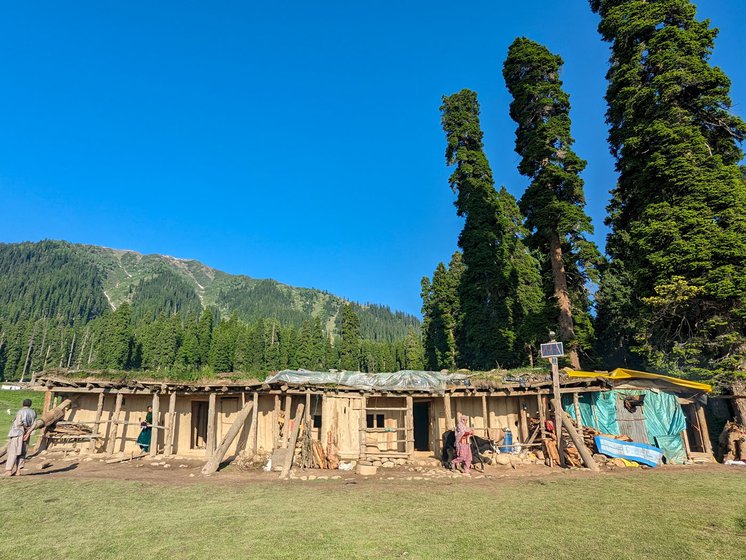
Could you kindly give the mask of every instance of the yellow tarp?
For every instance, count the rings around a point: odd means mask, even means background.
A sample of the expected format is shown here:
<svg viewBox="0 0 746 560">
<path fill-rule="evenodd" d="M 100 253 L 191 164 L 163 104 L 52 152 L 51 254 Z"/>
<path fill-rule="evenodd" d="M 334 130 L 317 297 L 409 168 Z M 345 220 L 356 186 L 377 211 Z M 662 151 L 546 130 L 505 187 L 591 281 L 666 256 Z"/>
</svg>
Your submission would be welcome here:
<svg viewBox="0 0 746 560">
<path fill-rule="evenodd" d="M 565 369 L 569 377 L 598 377 L 605 378 L 617 381 L 632 379 L 652 379 L 663 380 L 672 384 L 690 389 L 709 393 L 713 390 L 710 385 L 675 377 L 638 371 L 622 368 L 617 368 L 610 372 L 593 372 L 572 370 L 568 368 Z"/>
</svg>

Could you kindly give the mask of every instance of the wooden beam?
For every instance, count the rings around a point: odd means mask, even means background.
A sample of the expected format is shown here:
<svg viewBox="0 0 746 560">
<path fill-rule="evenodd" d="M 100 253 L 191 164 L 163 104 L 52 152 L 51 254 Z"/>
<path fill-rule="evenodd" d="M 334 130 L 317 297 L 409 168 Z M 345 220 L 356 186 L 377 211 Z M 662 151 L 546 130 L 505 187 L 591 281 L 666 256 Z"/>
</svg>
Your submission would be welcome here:
<svg viewBox="0 0 746 560">
<path fill-rule="evenodd" d="M 173 453 L 173 446 L 175 437 L 176 417 L 176 413 L 175 409 L 177 396 L 176 392 L 172 392 L 169 397 L 169 406 L 168 415 L 166 419 L 167 429 L 165 436 L 165 447 L 164 454 L 170 457 Z"/>
<path fill-rule="evenodd" d="M 367 443 L 366 439 L 367 419 L 367 400 L 365 396 L 362 396 L 361 399 L 359 423 L 360 459 L 363 460 L 367 457 Z"/>
<path fill-rule="evenodd" d="M 582 435 L 583 429 L 582 417 L 580 409 L 579 401 L 579 397 L 578 393 L 573 393 L 573 402 L 576 419 L 576 423 L 578 430 Z"/>
<path fill-rule="evenodd" d="M 546 439 L 545 411 L 544 402 L 544 398 L 540 395 L 536 395 L 537 399 L 537 402 L 539 417 L 541 433 L 541 438 L 542 440 Z"/>
<path fill-rule="evenodd" d="M 252 410 L 251 439 L 251 448 L 255 456 L 258 451 L 258 392 L 254 390 L 252 400 L 253 406 Z"/>
<path fill-rule="evenodd" d="M 277 393 L 274 397 L 274 405 L 272 417 L 273 423 L 273 449 L 278 449 L 280 442 L 279 420 L 280 408 L 280 398 Z"/>
<path fill-rule="evenodd" d="M 216 393 L 210 393 L 208 399 L 207 437 L 206 442 L 206 456 L 211 458 L 215 451 L 217 431 L 216 414 Z"/>
<path fill-rule="evenodd" d="M 598 471 L 599 468 L 592 456 L 591 452 L 586 446 L 583 439 L 578 433 L 573 425 L 570 417 L 561 407 L 561 403 L 555 399 L 553 403 L 555 410 L 559 410 L 561 420 L 570 437 L 578 451 L 586 467 L 593 471 Z"/>
<path fill-rule="evenodd" d="M 96 438 L 92 437 L 89 446 L 89 452 L 94 454 L 96 446 L 96 440 L 100 435 L 100 423 L 103 410 L 105 395 L 101 392 L 98 397 L 97 406 L 95 416 L 93 434 Z"/>
<path fill-rule="evenodd" d="M 310 422 L 311 418 L 311 396 L 310 391 L 306 391 L 305 406 L 305 417 L 304 421 L 307 423 Z"/>
<path fill-rule="evenodd" d="M 52 397 L 52 393 L 53 392 L 48 389 L 45 391 L 45 395 L 42 412 L 45 413 L 49 411 L 50 409 Z"/>
<path fill-rule="evenodd" d="M 222 461 L 230 446 L 241 430 L 254 406 L 253 400 L 245 404 L 221 442 L 214 454 L 210 457 L 201 472 L 206 475 L 211 474 L 217 471 Z"/>
<path fill-rule="evenodd" d="M 696 401 L 695 407 L 699 432 L 702 440 L 705 452 L 709 455 L 713 454 L 712 446 L 709 435 L 704 409 L 700 403 Z"/>
<path fill-rule="evenodd" d="M 111 426 L 109 432 L 109 438 L 107 444 L 107 454 L 111 456 L 114 452 L 115 445 L 118 429 L 119 417 L 122 406 L 123 394 L 121 393 L 117 393 L 114 412 L 111 417 Z"/>
<path fill-rule="evenodd" d="M 520 421 L 521 443 L 528 443 L 529 431 L 527 409 L 528 405 L 525 399 L 521 398 L 519 401 L 519 415 Z"/>
<path fill-rule="evenodd" d="M 451 395 L 447 392 L 444 397 L 444 405 L 446 417 L 446 430 L 455 430 L 455 425 L 453 419 L 451 404 Z"/>
<path fill-rule="evenodd" d="M 149 455 L 154 458 L 157 455 L 158 441 L 159 436 L 157 431 L 160 411 L 160 393 L 154 392 L 152 399 L 152 411 L 151 434 L 151 438 L 149 450 Z"/>
<path fill-rule="evenodd" d="M 305 406 L 302 402 L 298 406 L 291 435 L 289 441 L 289 447 L 290 451 L 287 455 L 287 459 L 280 475 L 280 479 L 285 479 L 287 478 L 292 467 L 296 448 L 296 444 L 299 430 L 303 420 Z"/>
<path fill-rule="evenodd" d="M 413 398 L 410 396 L 406 396 L 406 408 L 405 425 L 406 429 L 405 436 L 405 451 L 410 457 L 414 452 L 414 437 L 413 404 Z"/>
<path fill-rule="evenodd" d="M 281 445 L 282 448 L 288 448 L 288 443 L 290 426 L 290 422 L 292 403 L 292 395 L 286 395 L 284 403 L 284 415 L 285 419 L 282 432 Z"/>
</svg>

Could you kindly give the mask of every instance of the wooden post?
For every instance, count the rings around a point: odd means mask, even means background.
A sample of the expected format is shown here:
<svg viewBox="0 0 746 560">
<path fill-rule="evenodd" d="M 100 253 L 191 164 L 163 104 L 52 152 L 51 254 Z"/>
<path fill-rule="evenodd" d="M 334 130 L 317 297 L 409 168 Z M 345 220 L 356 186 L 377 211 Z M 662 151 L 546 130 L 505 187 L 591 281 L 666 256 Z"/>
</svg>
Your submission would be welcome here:
<svg viewBox="0 0 746 560">
<path fill-rule="evenodd" d="M 704 447 L 705 453 L 712 455 L 713 453 L 712 445 L 710 439 L 704 409 L 699 402 L 695 402 L 695 407 L 697 418 L 699 431 Z"/>
<path fill-rule="evenodd" d="M 274 406 L 272 418 L 273 418 L 273 449 L 278 449 L 280 442 L 279 422 L 280 404 L 280 399 L 279 395 L 274 395 Z"/>
<path fill-rule="evenodd" d="M 561 404 L 555 399 L 553 403 L 555 410 L 560 410 L 560 418 L 571 439 L 575 445 L 586 467 L 593 471 L 598 471 L 599 469 L 588 448 L 587 448 L 581 435 L 576 431 L 568 414 L 561 409 Z"/>
<path fill-rule="evenodd" d="M 252 400 L 253 404 L 252 412 L 251 437 L 251 448 L 255 456 L 258 451 L 258 392 L 254 391 Z"/>
<path fill-rule="evenodd" d="M 284 410 L 285 421 L 284 421 L 281 439 L 281 448 L 288 448 L 288 443 L 290 426 L 290 422 L 292 403 L 292 395 L 285 395 Z"/>
<path fill-rule="evenodd" d="M 311 419 L 311 396 L 310 391 L 306 390 L 305 401 L 305 422 L 309 422 Z"/>
<path fill-rule="evenodd" d="M 253 408 L 254 404 L 253 401 L 246 404 L 239 413 L 217 449 L 211 456 L 202 470 L 202 474 L 210 474 L 216 472 L 234 439 L 236 438 Z"/>
<path fill-rule="evenodd" d="M 365 460 L 367 456 L 367 443 L 366 439 L 367 431 L 367 400 L 365 396 L 362 396 L 361 399 L 359 425 L 360 454 L 360 459 Z"/>
<path fill-rule="evenodd" d="M 151 438 L 149 450 L 150 457 L 154 457 L 157 455 L 158 441 L 158 424 L 160 409 L 160 393 L 154 392 L 152 399 L 152 413 L 151 434 Z"/>
<path fill-rule="evenodd" d="M 449 393 L 444 394 L 444 405 L 446 417 L 446 430 L 455 430 L 455 425 L 453 419 L 451 404 L 451 397 Z"/>
<path fill-rule="evenodd" d="M 685 428 L 681 433 L 682 439 L 684 443 L 684 446 L 687 459 L 691 459 L 691 450 L 688 438 L 687 430 Z"/>
<path fill-rule="evenodd" d="M 482 415 L 483 421 L 483 425 L 485 429 L 485 436 L 488 440 L 489 438 L 488 415 L 487 403 L 486 396 L 482 395 L 481 399 Z"/>
<path fill-rule="evenodd" d="M 115 408 L 111 420 L 111 427 L 109 431 L 109 439 L 107 443 L 107 455 L 113 455 L 118 429 L 119 417 L 122 405 L 123 394 L 120 392 L 116 395 Z"/>
<path fill-rule="evenodd" d="M 413 409 L 413 398 L 410 396 L 406 396 L 406 407 L 405 426 L 406 430 L 405 443 L 405 451 L 410 458 L 414 452 L 414 432 Z"/>
<path fill-rule="evenodd" d="M 537 394 L 537 403 L 539 416 L 541 437 L 543 441 L 546 437 L 545 414 L 544 400 L 542 395 Z"/>
<path fill-rule="evenodd" d="M 206 445 L 206 456 L 211 458 L 214 453 L 216 445 L 216 428 L 217 430 L 216 421 L 216 393 L 210 393 L 208 400 L 207 436 Z"/>
<path fill-rule="evenodd" d="M 562 414 L 561 401 L 558 359 L 557 357 L 552 357 L 551 360 L 552 378 L 553 392 L 554 418 L 555 433 L 557 440 L 557 448 L 559 452 L 562 466 L 565 466 L 566 460 L 564 454 L 562 443 Z"/>
<path fill-rule="evenodd" d="M 519 416 L 520 420 L 521 442 L 526 443 L 528 442 L 529 435 L 529 431 L 527 409 L 527 403 L 525 399 L 521 398 L 519 401 Z"/>
<path fill-rule="evenodd" d="M 290 435 L 288 447 L 289 447 L 289 452 L 287 455 L 287 459 L 283 467 L 280 475 L 280 479 L 286 479 L 288 476 L 293 464 L 298 433 L 303 420 L 304 410 L 305 406 L 302 402 L 298 406 L 291 435 Z M 287 421 L 289 426 L 289 418 Z"/>
<path fill-rule="evenodd" d="M 165 447 L 164 454 L 170 457 L 173 453 L 173 446 L 175 437 L 176 411 L 175 413 L 176 397 L 176 393 L 174 390 L 169 397 L 169 406 L 168 415 L 166 420 L 167 424 L 167 428 L 165 436 Z"/>
<path fill-rule="evenodd" d="M 576 419 L 577 428 L 580 434 L 583 434 L 583 428 L 582 417 L 580 409 L 579 400 L 579 396 L 577 392 L 573 392 L 573 402 Z"/>
<path fill-rule="evenodd" d="M 99 436 L 101 432 L 100 427 L 100 423 L 103 410 L 104 400 L 105 396 L 104 393 L 99 393 L 96 412 L 95 416 L 94 425 L 92 436 L 89 445 L 89 452 L 94 453 L 96 448 L 96 444 Z"/>
<path fill-rule="evenodd" d="M 51 402 L 52 398 L 52 393 L 48 388 L 45 392 L 45 394 L 42 412 L 45 413 L 49 411 L 50 409 Z"/>
</svg>

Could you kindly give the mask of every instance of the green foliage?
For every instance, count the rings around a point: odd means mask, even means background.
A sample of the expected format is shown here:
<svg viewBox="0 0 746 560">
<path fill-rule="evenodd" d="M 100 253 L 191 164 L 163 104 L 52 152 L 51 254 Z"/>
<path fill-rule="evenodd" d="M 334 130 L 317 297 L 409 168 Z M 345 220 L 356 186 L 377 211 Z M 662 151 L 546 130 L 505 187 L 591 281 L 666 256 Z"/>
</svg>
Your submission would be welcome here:
<svg viewBox="0 0 746 560">
<path fill-rule="evenodd" d="M 559 76 L 563 60 L 543 46 L 526 38 L 517 38 L 510 47 L 503 71 L 507 87 L 513 97 L 509 112 L 516 123 L 516 151 L 521 157 L 519 171 L 532 181 L 520 201 L 520 209 L 526 217 L 525 223 L 530 233 L 527 244 L 541 255 L 544 274 L 544 299 L 552 309 L 545 310 L 551 319 L 541 330 L 544 337 L 550 325 L 555 330 L 560 312 L 555 295 L 555 284 L 566 285 L 570 306 L 565 311 L 570 332 L 562 333 L 563 321 L 559 320 L 561 337 L 573 348 L 588 351 L 592 341 L 587 283 L 597 279 L 597 267 L 601 257 L 597 249 L 586 237 L 594 231 L 590 219 L 584 210 L 585 198 L 581 173 L 587 164 L 572 149 L 569 95 L 563 89 Z M 560 247 L 564 271 L 553 271 L 550 262 L 552 246 Z M 534 344 L 529 330 L 522 338 Z"/>
<path fill-rule="evenodd" d="M 700 370 L 730 371 L 746 369 L 746 189 L 738 163 L 742 155 L 739 145 L 746 132 L 746 123 L 730 113 L 729 81 L 724 72 L 708 64 L 717 31 L 709 27 L 709 22 L 696 20 L 696 7 L 688 0 L 633 2 L 618 0 L 593 0 L 590 7 L 602 16 L 598 31 L 611 45 L 607 117 L 612 154 L 616 157 L 619 177 L 609 209 L 608 223 L 613 228 L 606 247 L 611 260 L 605 268 L 598 297 L 598 321 L 602 348 L 632 349 L 643 362 L 675 372 L 696 374 Z"/>
<path fill-rule="evenodd" d="M 449 266 L 439 263 L 433 275 L 432 282 L 426 277 L 422 278 L 423 321 L 424 355 L 424 361 L 428 369 L 435 370 L 447 369 L 452 370 L 456 369 L 458 360 L 457 335 L 457 329 L 461 319 L 459 293 L 459 288 L 463 271 L 462 254 L 457 251 L 452 256 Z"/>
<path fill-rule="evenodd" d="M 343 306 L 339 356 L 339 364 L 340 369 L 351 371 L 356 371 L 360 369 L 361 342 L 359 318 L 357 314 L 350 304 Z"/>
<path fill-rule="evenodd" d="M 473 369 L 490 369 L 500 365 L 514 365 L 521 360 L 517 335 L 524 317 L 523 303 L 519 296 L 519 287 L 526 284 L 519 276 L 526 270 L 515 261 L 529 257 L 522 244 L 519 221 L 516 217 L 515 202 L 504 189 L 498 194 L 495 190 L 491 170 L 483 150 L 482 135 L 479 119 L 479 107 L 476 94 L 468 89 L 443 98 L 442 123 L 447 138 L 446 163 L 456 167 L 450 178 L 451 188 L 457 193 L 456 206 L 458 215 L 465 218 L 464 227 L 459 237 L 459 245 L 462 249 L 464 268 L 459 286 L 460 320 L 457 339 L 459 365 Z"/>
</svg>

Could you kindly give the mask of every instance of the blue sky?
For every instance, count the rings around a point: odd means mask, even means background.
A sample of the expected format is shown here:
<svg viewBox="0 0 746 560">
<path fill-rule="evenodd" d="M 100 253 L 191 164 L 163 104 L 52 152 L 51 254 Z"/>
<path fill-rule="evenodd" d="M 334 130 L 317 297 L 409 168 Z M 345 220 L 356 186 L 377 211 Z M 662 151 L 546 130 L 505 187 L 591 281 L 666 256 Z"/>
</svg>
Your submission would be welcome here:
<svg viewBox="0 0 746 560">
<path fill-rule="evenodd" d="M 597 228 L 596 239 L 603 246 L 605 205 L 615 177 L 606 142 L 604 91 L 608 49 L 596 33 L 597 20 L 585 0 L 463 3 L 409 0 L 344 2 L 3 2 L 0 33 L 0 241 L 60 239 L 197 259 L 226 271 L 327 290 L 354 300 L 375 302 L 419 314 L 419 280 L 454 251 L 460 227 L 447 181 L 439 108 L 442 96 L 468 87 L 479 92 L 486 149 L 496 181 L 519 197 L 527 182 L 517 173 L 513 123 L 508 116 L 509 97 L 500 72 L 509 43 L 520 34 L 542 42 L 565 59 L 564 83 L 571 96 L 576 149 L 589 163 L 585 175 L 588 209 Z M 746 3 L 741 0 L 699 0 L 699 14 L 721 29 L 713 60 L 730 75 L 736 112 L 745 117 L 746 77 L 742 61 Z"/>
</svg>

